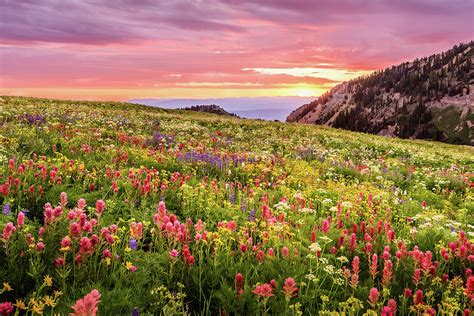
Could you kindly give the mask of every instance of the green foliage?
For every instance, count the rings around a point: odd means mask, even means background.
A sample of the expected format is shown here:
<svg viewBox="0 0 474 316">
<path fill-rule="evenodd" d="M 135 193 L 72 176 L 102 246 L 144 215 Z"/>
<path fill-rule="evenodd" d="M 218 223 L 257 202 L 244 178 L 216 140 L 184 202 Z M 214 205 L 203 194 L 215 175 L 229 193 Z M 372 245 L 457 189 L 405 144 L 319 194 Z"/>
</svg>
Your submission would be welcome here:
<svg viewBox="0 0 474 316">
<path fill-rule="evenodd" d="M 396 300 L 400 314 L 415 313 L 425 307 L 456 314 L 468 304 L 466 269 L 470 264 L 474 231 L 474 150 L 470 147 L 420 141 L 392 139 L 322 127 L 250 120 L 185 111 L 164 110 L 123 103 L 83 102 L 7 97 L 0 97 L 0 195 L 2 236 L 0 240 L 0 279 L 7 284 L 0 290 L 1 302 L 13 302 L 19 314 L 69 314 L 75 302 L 96 288 L 100 293 L 99 315 L 127 315 L 136 307 L 141 314 L 181 315 L 328 314 L 380 314 L 390 298 Z M 426 306 L 417 305 L 403 296 L 405 288 L 424 290 Z M 372 288 L 380 290 L 380 298 L 374 305 L 367 300 Z M 393 265 L 390 279 L 384 281 L 384 268 L 389 260 Z M 417 250 L 428 262 L 424 269 L 414 254 Z M 257 290 L 264 285 L 270 286 L 271 296 L 267 297 Z M 370 271 L 373 253 L 378 255 L 375 275 Z M 419 283 L 412 280 L 416 269 L 423 269 Z M 26 213 L 25 224 L 19 223 L 20 211 Z M 355 257 L 360 259 L 358 272 L 353 268 Z M 461 244 L 468 246 L 466 255 L 461 255 Z M 440 282 L 446 273 L 450 282 Z M 102 201 L 106 209 L 99 210 Z"/>
</svg>

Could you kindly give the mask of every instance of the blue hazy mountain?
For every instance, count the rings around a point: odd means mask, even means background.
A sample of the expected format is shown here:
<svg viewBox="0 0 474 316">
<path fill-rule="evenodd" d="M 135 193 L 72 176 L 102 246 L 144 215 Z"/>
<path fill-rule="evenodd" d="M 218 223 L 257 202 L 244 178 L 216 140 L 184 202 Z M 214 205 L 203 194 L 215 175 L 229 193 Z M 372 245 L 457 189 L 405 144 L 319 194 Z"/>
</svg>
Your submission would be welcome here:
<svg viewBox="0 0 474 316">
<path fill-rule="evenodd" d="M 283 96 L 285 97 L 252 97 L 230 98 L 189 99 L 166 99 L 144 98 L 140 98 L 129 100 L 128 102 L 163 108 L 173 109 L 189 107 L 197 105 L 208 105 L 215 104 L 220 106 L 228 112 L 234 113 L 241 117 L 248 118 L 285 121 L 286 117 L 296 108 L 301 105 L 313 101 L 314 97 Z"/>
</svg>

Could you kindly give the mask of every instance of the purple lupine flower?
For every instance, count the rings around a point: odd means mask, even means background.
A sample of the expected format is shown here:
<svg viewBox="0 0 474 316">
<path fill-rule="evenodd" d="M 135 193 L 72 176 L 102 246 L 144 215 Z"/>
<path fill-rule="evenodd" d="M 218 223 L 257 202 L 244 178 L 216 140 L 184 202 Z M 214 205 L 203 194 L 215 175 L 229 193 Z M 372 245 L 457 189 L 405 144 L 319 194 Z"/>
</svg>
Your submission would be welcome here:
<svg viewBox="0 0 474 316">
<path fill-rule="evenodd" d="M 134 238 L 130 238 L 129 245 L 129 246 L 132 250 L 136 250 L 137 248 L 137 242 Z"/>
<path fill-rule="evenodd" d="M 135 307 L 132 309 L 131 316 L 139 316 L 140 314 L 138 308 Z"/>
<path fill-rule="evenodd" d="M 255 221 L 256 210 L 255 212 L 255 210 L 251 210 L 249 216 L 249 221 L 253 221 L 251 222 Z"/>
<path fill-rule="evenodd" d="M 233 154 L 229 157 L 225 157 L 221 155 L 212 153 L 199 153 L 194 151 L 192 152 L 188 152 L 178 157 L 179 161 L 191 162 L 192 163 L 197 163 L 201 162 L 218 169 L 224 169 L 229 166 L 233 165 L 236 166 L 240 163 L 247 161 L 251 162 L 251 159 L 247 159 L 246 157 L 242 157 L 237 154 Z"/>
<path fill-rule="evenodd" d="M 11 212 L 11 208 L 10 204 L 5 204 L 3 207 L 3 212 L 1 212 L 5 215 L 9 215 Z"/>
<path fill-rule="evenodd" d="M 235 200 L 235 194 L 233 193 L 231 193 L 229 197 L 230 203 L 233 204 L 234 204 Z"/>
<path fill-rule="evenodd" d="M 23 123 L 30 125 L 40 125 L 46 122 L 45 118 L 42 115 L 38 114 L 28 114 L 21 116 L 20 119 Z"/>
<path fill-rule="evenodd" d="M 245 199 L 242 199 L 240 207 L 242 212 L 245 212 L 246 210 L 246 203 Z"/>
</svg>

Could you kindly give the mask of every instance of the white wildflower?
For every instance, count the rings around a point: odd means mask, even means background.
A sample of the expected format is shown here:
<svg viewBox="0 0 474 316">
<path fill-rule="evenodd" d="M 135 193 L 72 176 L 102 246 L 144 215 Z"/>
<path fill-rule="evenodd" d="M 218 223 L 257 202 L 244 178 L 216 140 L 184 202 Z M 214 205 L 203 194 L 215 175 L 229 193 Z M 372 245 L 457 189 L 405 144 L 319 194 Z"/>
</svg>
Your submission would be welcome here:
<svg viewBox="0 0 474 316">
<path fill-rule="evenodd" d="M 309 247 L 310 250 L 314 252 L 317 252 L 322 250 L 322 249 L 318 243 L 316 242 L 314 243 L 312 243 Z"/>
</svg>

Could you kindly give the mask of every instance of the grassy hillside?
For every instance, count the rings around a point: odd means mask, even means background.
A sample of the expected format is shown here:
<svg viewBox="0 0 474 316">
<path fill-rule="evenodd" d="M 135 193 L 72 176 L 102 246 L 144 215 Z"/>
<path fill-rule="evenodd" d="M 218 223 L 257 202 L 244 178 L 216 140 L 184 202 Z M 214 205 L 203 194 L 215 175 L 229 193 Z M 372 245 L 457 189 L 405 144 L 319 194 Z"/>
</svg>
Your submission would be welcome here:
<svg viewBox="0 0 474 316">
<path fill-rule="evenodd" d="M 402 314 L 427 312 L 431 310 L 455 314 L 473 307 L 474 279 L 466 269 L 474 265 L 474 148 L 434 142 L 395 139 L 316 126 L 241 119 L 191 111 L 165 110 L 126 103 L 64 101 L 14 97 L 0 97 L 0 204 L 3 208 L 0 224 L 3 231 L 0 254 L 1 280 L 7 283 L 1 293 L 0 308 L 25 309 L 32 311 L 70 313 L 76 301 L 94 289 L 100 293 L 99 314 L 130 314 L 135 307 L 141 313 L 184 314 L 224 314 L 293 313 L 314 314 L 318 312 L 379 313 L 395 305 Z M 94 306 L 96 295 L 86 297 Z"/>
</svg>

